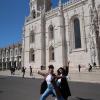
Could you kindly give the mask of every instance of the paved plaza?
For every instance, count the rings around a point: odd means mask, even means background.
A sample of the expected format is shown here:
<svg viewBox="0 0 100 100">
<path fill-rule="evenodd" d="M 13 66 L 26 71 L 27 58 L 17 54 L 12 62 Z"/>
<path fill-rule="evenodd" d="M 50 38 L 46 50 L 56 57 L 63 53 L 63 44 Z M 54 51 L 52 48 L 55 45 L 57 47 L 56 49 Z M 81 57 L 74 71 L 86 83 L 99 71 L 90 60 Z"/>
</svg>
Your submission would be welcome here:
<svg viewBox="0 0 100 100">
<path fill-rule="evenodd" d="M 21 70 L 17 70 L 13 76 L 11 75 L 9 70 L 5 71 L 0 71 L 0 100 L 39 100 L 40 95 L 39 94 L 40 85 L 43 78 L 34 71 L 33 72 L 33 76 L 30 76 L 28 71 L 26 72 L 25 77 L 26 78 L 22 78 L 22 75 Z M 71 71 L 70 70 L 68 79 L 72 95 L 68 100 L 100 100 L 100 69 L 93 69 L 93 71 L 91 72 L 89 72 L 86 70 L 79 72 L 78 71 L 78 70 L 75 71 Z M 54 98 L 50 97 L 46 100 L 54 100 Z"/>
<path fill-rule="evenodd" d="M 4 76 L 0 76 L 0 100 L 39 100 L 40 94 L 39 96 L 40 85 L 42 80 L 41 79 L 27 78 L 12 77 Z M 74 82 L 69 82 L 69 85 L 71 90 L 72 96 L 67 100 L 100 100 L 100 84 L 94 83 L 90 83 Z M 46 100 L 54 100 L 54 98 L 50 97 Z"/>
<path fill-rule="evenodd" d="M 92 72 L 88 72 L 88 70 L 81 70 L 81 72 L 78 72 L 78 70 L 70 71 L 69 72 L 69 76 L 68 80 L 71 81 L 76 81 L 74 82 L 78 81 L 76 82 L 82 82 L 95 83 L 100 83 L 100 68 L 96 69 L 92 69 L 94 70 Z M 28 78 L 36 78 L 40 79 L 44 77 L 42 77 L 35 72 L 37 71 L 33 71 L 33 76 L 30 76 L 30 75 L 29 71 L 26 71 L 25 77 Z M 5 71 L 0 71 L 0 75 L 5 76 L 11 76 L 13 75 L 11 75 L 9 70 Z M 22 73 L 20 69 L 18 72 L 18 69 L 15 73 L 15 75 L 12 76 L 16 77 L 22 77 Z"/>
</svg>

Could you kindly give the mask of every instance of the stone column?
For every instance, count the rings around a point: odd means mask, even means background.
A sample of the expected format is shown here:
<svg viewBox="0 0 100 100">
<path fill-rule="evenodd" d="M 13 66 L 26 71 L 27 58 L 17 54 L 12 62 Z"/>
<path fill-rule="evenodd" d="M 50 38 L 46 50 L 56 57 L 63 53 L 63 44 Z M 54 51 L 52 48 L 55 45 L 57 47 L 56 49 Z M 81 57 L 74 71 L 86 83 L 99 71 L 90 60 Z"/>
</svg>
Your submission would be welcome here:
<svg viewBox="0 0 100 100">
<path fill-rule="evenodd" d="M 44 66 L 45 68 L 46 64 L 46 46 L 45 33 L 45 11 L 43 10 L 41 10 L 41 66 Z"/>
<path fill-rule="evenodd" d="M 25 66 L 24 63 L 25 58 L 24 60 L 25 54 L 25 26 L 23 27 L 22 40 L 22 51 L 21 56 L 22 62 L 21 60 L 22 66 L 20 67 L 23 67 Z"/>
<path fill-rule="evenodd" d="M 11 59 L 11 66 L 11 68 L 13 64 L 12 63 L 13 63 Z"/>
<path fill-rule="evenodd" d="M 3 61 L 2 63 L 2 71 L 3 69 Z"/>
<path fill-rule="evenodd" d="M 62 0 L 59 0 L 59 15 L 60 27 L 60 31 L 62 43 L 62 62 L 64 69 L 67 65 L 68 67 L 68 63 L 67 52 L 67 44 L 66 37 L 65 24 L 65 20 L 63 12 L 63 7 L 61 1 Z"/>
<path fill-rule="evenodd" d="M 82 35 L 83 39 L 82 37 L 83 47 L 84 49 L 87 53 L 87 42 L 86 37 L 85 24 L 85 20 L 84 11 L 84 7 L 82 5 L 82 18 L 81 16 L 82 22 L 82 28 L 83 34 Z"/>
<path fill-rule="evenodd" d="M 99 56 L 98 58 L 99 60 L 99 68 L 100 66 L 100 4 L 98 7 L 98 29 L 99 27 L 98 31 L 99 29 L 98 40 L 98 50 L 99 54 L 98 52 Z"/>
<path fill-rule="evenodd" d="M 5 64 L 6 62 L 6 69 L 7 71 L 8 62 L 6 60 Z"/>
<path fill-rule="evenodd" d="M 91 35 L 91 39 L 93 43 L 92 42 L 93 45 L 91 50 L 89 51 L 93 51 L 93 49 L 95 53 L 93 54 L 95 55 L 91 54 L 94 56 L 94 60 L 97 64 L 98 66 L 100 64 L 100 60 L 98 59 L 100 59 L 100 55 L 99 44 L 99 31 L 98 18 L 98 14 L 95 4 L 95 0 L 91 0 L 89 7 L 90 7 L 92 12 L 91 15 L 92 15 L 91 18 L 91 23 L 90 21 L 91 25 L 91 30 L 92 34 Z M 91 58 L 92 58 L 92 57 L 91 56 Z"/>
</svg>

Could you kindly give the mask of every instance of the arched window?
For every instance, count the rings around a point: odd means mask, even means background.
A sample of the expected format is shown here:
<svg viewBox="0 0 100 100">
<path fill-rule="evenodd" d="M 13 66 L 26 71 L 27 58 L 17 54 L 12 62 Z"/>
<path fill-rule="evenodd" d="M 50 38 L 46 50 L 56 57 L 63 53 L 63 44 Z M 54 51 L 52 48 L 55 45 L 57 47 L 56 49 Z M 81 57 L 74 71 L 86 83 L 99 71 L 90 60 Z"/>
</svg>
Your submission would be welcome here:
<svg viewBox="0 0 100 100">
<path fill-rule="evenodd" d="M 15 49 L 15 55 L 18 55 L 18 51 L 19 50 Z"/>
<path fill-rule="evenodd" d="M 36 17 L 36 11 L 34 10 L 32 10 L 32 16 L 34 20 Z"/>
<path fill-rule="evenodd" d="M 6 51 L 6 55 L 8 58 L 9 54 L 9 53 L 10 52 Z"/>
<path fill-rule="evenodd" d="M 19 50 L 19 54 L 20 56 L 22 52 L 22 48 L 20 48 Z"/>
<path fill-rule="evenodd" d="M 34 62 L 35 60 L 35 54 L 34 49 L 30 49 L 29 58 L 30 58 L 30 62 Z"/>
<path fill-rule="evenodd" d="M 3 58 L 3 62 L 5 62 L 5 58 Z"/>
<path fill-rule="evenodd" d="M 74 34 L 75 38 L 74 36 L 75 42 L 75 49 L 81 48 L 81 39 L 80 26 L 80 22 L 78 18 L 75 18 L 74 21 Z"/>
<path fill-rule="evenodd" d="M 54 38 L 54 29 L 53 25 L 50 25 L 49 28 L 49 40 L 53 40 Z"/>
<path fill-rule="evenodd" d="M 54 60 L 55 59 L 54 54 L 54 48 L 55 47 L 51 46 L 49 48 L 49 60 Z"/>
<path fill-rule="evenodd" d="M 12 57 L 13 55 L 13 51 L 11 49 L 10 54 Z"/>
<path fill-rule="evenodd" d="M 35 38 L 34 31 L 31 31 L 30 34 L 30 43 L 34 43 L 35 42 Z"/>
</svg>

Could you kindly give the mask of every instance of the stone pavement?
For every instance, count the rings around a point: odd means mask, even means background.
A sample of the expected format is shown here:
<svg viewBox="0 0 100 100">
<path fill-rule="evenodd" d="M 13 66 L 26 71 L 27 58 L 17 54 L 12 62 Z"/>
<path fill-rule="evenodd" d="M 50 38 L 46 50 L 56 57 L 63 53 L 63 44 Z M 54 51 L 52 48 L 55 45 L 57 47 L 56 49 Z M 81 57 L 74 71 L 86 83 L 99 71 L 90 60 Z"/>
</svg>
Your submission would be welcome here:
<svg viewBox="0 0 100 100">
<path fill-rule="evenodd" d="M 11 75 L 10 70 L 5 70 L 7 71 L 0 71 L 0 75 L 3 76 L 11 76 L 18 77 L 22 77 L 22 73 L 21 70 L 16 70 L 14 75 Z M 25 78 L 43 78 L 35 72 L 33 72 L 33 76 L 30 76 L 30 75 L 29 71 L 26 71 L 25 76 Z"/>
<path fill-rule="evenodd" d="M 69 80 L 72 81 L 86 82 L 93 83 L 100 83 L 100 69 L 93 69 L 93 71 L 92 72 L 88 72 L 87 70 L 81 72 L 75 71 L 70 72 L 69 75 Z"/>
<path fill-rule="evenodd" d="M 41 82 L 43 82 L 43 80 L 39 79 L 26 78 L 12 77 L 8 77 L 0 76 L 0 100 L 39 100 L 40 96 L 40 90 Z M 67 99 L 69 100 L 100 100 L 100 84 L 91 83 L 77 82 L 69 82 L 69 85 L 71 93 L 72 96 Z M 51 97 L 49 97 L 45 100 L 56 100 L 50 96 Z"/>
<path fill-rule="evenodd" d="M 100 83 L 100 69 L 99 68 L 97 69 L 93 69 L 93 71 L 91 72 L 86 71 L 88 70 L 84 70 L 80 72 L 79 72 L 76 70 L 70 71 L 69 73 L 68 80 L 71 81 L 85 82 L 94 83 Z M 28 78 L 44 78 L 42 76 L 38 75 L 34 70 L 33 75 L 34 76 L 30 76 L 29 74 L 29 71 L 26 71 L 25 77 Z M 5 71 L 0 71 L 0 75 L 3 76 L 11 76 L 13 75 L 11 75 L 9 70 Z M 12 76 L 16 77 L 22 77 L 22 74 L 20 69 L 18 72 L 18 69 L 15 73 L 15 75 Z"/>
</svg>

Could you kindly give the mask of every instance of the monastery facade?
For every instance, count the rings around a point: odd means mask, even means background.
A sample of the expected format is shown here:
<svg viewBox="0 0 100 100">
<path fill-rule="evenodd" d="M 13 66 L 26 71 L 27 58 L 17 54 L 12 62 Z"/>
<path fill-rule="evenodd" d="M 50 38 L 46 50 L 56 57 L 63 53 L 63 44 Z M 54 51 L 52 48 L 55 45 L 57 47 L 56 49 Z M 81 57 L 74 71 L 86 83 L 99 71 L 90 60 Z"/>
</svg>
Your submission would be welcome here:
<svg viewBox="0 0 100 100">
<path fill-rule="evenodd" d="M 100 32 L 99 34 L 100 28 L 99 30 L 100 22 L 100 0 L 69 0 L 62 4 L 62 0 L 59 0 L 58 6 L 54 8 L 52 8 L 52 4 L 51 0 L 30 0 L 30 13 L 28 17 L 26 17 L 25 22 L 23 29 L 23 41 L 22 46 L 23 50 L 22 65 L 28 68 L 31 66 L 35 69 L 41 69 L 41 65 L 42 66 L 46 69 L 49 64 L 53 64 L 56 70 L 58 68 L 62 66 L 64 67 L 69 65 L 68 64 L 69 62 L 70 69 L 77 69 L 78 63 L 86 68 L 90 62 L 92 65 L 95 61 L 97 65 L 100 65 L 100 45 L 99 47 L 100 41 Z"/>
</svg>

